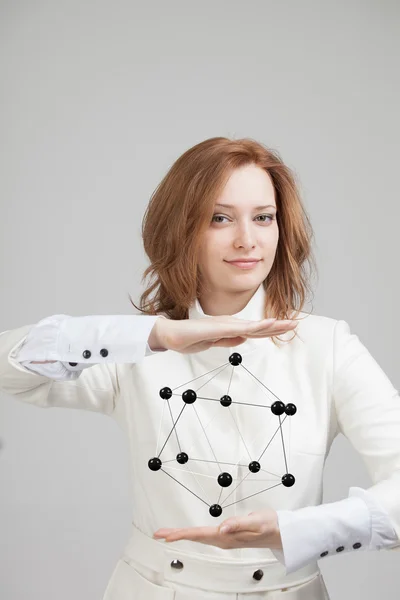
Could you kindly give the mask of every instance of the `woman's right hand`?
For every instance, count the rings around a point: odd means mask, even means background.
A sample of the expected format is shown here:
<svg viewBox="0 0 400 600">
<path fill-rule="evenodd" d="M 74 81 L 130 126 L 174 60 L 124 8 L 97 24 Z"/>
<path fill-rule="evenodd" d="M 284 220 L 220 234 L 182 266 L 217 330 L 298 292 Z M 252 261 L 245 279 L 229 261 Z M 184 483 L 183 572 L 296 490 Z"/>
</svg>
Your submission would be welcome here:
<svg viewBox="0 0 400 600">
<path fill-rule="evenodd" d="M 194 319 L 173 320 L 162 317 L 156 320 L 149 337 L 148 344 L 152 350 L 170 349 L 182 353 L 194 353 L 203 351 L 215 346 L 232 347 L 242 344 L 248 338 L 269 337 L 279 335 L 294 329 L 298 323 L 294 320 L 265 319 L 258 321 L 249 321 L 228 315 L 226 316 L 216 316 Z"/>
</svg>

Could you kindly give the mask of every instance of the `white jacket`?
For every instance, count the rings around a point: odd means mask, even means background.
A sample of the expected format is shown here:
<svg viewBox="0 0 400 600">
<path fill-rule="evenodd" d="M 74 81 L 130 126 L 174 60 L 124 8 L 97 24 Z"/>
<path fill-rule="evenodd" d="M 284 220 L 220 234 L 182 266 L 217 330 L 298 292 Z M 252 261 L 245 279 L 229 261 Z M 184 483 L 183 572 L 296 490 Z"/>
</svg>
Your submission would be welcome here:
<svg viewBox="0 0 400 600">
<path fill-rule="evenodd" d="M 235 348 L 215 348 L 189 355 L 170 351 L 153 353 L 146 342 L 157 316 L 130 315 L 73 317 L 57 314 L 39 322 L 0 334 L 0 390 L 39 407 L 65 407 L 99 411 L 114 417 L 128 437 L 131 452 L 133 513 L 136 527 L 151 537 L 158 528 L 215 525 L 232 515 L 244 515 L 267 506 L 277 509 L 284 551 L 265 549 L 241 549 L 227 550 L 183 540 L 175 543 L 183 551 L 243 559 L 271 557 L 285 565 L 287 575 L 321 559 L 342 552 L 400 548 L 400 404 L 397 390 L 345 321 L 302 313 L 297 338 L 276 347 L 269 338 L 250 339 Z M 348 499 L 321 505 L 324 463 L 337 433 L 342 432 L 364 459 L 373 483 L 368 490 L 350 487 Z M 265 292 L 262 284 L 244 309 L 235 317 L 256 320 L 263 318 Z M 296 415 L 277 417 L 268 407 L 278 400 L 296 405 Z M 185 404 L 180 395 L 188 388 L 199 392 L 195 404 Z M 189 319 L 206 317 L 197 299 L 190 308 Z M 234 482 L 223 489 L 216 479 L 222 471 L 230 473 Z M 262 455 L 260 472 L 251 474 L 247 465 Z M 225 507 L 218 518 L 209 515 L 209 506 L 215 503 Z M 148 460 L 160 456 L 163 470 L 151 471 Z M 282 486 L 282 476 L 288 472 L 296 478 L 292 487 Z M 228 362 L 232 352 L 241 354 L 242 364 L 234 367 Z M 175 391 L 168 401 L 160 397 L 159 391 L 166 386 Z M 179 452 L 187 452 L 190 462 L 180 465 L 175 458 Z M 233 405 L 224 408 L 218 400 L 229 393 Z M 30 365 L 31 360 L 58 360 L 56 364 Z M 172 417 L 175 421 L 184 409 L 171 436 Z M 288 339 L 294 334 L 290 331 L 281 338 Z"/>
</svg>

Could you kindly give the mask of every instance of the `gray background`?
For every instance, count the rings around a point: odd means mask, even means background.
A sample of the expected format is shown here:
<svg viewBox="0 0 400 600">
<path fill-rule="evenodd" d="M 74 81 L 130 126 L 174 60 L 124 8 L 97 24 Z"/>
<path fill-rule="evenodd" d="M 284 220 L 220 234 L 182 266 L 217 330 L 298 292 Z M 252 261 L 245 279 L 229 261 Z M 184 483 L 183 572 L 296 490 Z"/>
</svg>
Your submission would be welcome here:
<svg viewBox="0 0 400 600">
<path fill-rule="evenodd" d="M 252 137 L 277 150 L 300 177 L 303 197 L 316 234 L 316 250 L 320 276 L 315 288 L 314 313 L 347 320 L 397 387 L 399 383 L 398 318 L 399 291 L 398 271 L 400 94 L 398 73 L 400 6 L 395 0 L 355 1 L 232 2 L 101 2 L 9 0 L 1 3 L 1 108 L 0 331 L 15 328 L 59 312 L 74 315 L 132 313 L 128 292 L 138 301 L 141 275 L 148 263 L 141 246 L 140 222 L 151 193 L 174 160 L 189 147 L 211 136 Z M 129 535 L 131 518 L 127 444 L 116 424 L 103 415 L 66 409 L 42 410 L 3 396 L 0 403 L 0 532 L 0 597 L 5 600 L 91 600 L 100 599 L 117 559 Z M 333 600 L 399 598 L 399 552 L 348 553 L 319 562 Z M 347 497 L 349 486 L 368 487 L 371 483 L 362 461 L 342 435 L 335 442 L 325 470 L 325 502 Z"/>
</svg>

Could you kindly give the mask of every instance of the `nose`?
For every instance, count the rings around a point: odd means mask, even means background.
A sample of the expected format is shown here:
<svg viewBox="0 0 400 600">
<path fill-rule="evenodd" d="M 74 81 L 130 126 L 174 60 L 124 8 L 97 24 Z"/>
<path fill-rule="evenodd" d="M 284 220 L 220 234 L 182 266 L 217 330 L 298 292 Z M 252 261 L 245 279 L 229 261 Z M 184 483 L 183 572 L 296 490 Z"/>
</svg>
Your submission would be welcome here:
<svg viewBox="0 0 400 600">
<path fill-rule="evenodd" d="M 249 248 L 253 248 L 255 245 L 255 233 L 253 230 L 252 225 L 245 222 L 237 225 L 235 240 L 235 247 Z"/>
</svg>

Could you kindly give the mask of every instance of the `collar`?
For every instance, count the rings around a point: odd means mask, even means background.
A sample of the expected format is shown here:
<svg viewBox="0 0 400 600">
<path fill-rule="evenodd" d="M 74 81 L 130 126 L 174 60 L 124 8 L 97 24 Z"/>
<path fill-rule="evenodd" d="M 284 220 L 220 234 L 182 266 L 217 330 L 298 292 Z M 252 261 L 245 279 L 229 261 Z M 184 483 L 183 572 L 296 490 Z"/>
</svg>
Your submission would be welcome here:
<svg viewBox="0 0 400 600">
<path fill-rule="evenodd" d="M 249 338 L 241 344 L 231 347 L 225 347 L 215 346 L 197 354 L 197 356 L 201 355 L 204 359 L 208 358 L 213 361 L 220 360 L 226 360 L 232 352 L 237 352 L 242 355 L 246 355 L 262 348 L 273 343 L 267 336 L 266 338 Z M 264 312 L 266 293 L 262 282 L 258 288 L 244 308 L 240 311 L 232 316 L 238 318 L 248 320 L 260 320 L 264 318 Z M 188 318 L 193 319 L 206 318 L 212 316 L 205 314 L 197 297 L 189 307 Z"/>
<path fill-rule="evenodd" d="M 266 293 L 263 284 L 260 284 L 258 288 L 244 308 L 237 313 L 232 315 L 234 317 L 249 320 L 260 320 L 264 318 L 264 310 Z M 189 319 L 192 319 L 210 317 L 203 310 L 197 297 L 189 308 Z"/>
</svg>

